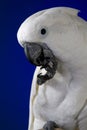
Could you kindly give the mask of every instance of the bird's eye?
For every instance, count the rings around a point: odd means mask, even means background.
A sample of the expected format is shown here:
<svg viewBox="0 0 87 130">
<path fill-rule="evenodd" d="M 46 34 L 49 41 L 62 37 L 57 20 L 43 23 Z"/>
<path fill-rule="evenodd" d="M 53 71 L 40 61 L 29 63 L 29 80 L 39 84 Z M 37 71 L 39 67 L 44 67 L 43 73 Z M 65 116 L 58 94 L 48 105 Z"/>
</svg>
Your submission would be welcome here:
<svg viewBox="0 0 87 130">
<path fill-rule="evenodd" d="M 46 34 L 46 29 L 44 28 L 41 29 L 41 34 L 44 35 Z"/>
</svg>

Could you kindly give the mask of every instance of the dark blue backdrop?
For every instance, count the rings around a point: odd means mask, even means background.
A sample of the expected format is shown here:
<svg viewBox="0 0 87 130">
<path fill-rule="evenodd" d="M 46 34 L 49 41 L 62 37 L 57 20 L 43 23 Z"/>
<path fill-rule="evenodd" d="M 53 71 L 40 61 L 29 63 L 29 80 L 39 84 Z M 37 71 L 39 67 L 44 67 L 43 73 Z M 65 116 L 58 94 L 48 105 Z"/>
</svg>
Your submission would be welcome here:
<svg viewBox="0 0 87 130">
<path fill-rule="evenodd" d="M 17 41 L 16 36 L 17 31 L 21 23 L 30 15 L 40 10 L 56 6 L 67 6 L 77 8 L 81 10 L 82 11 L 79 15 L 85 19 L 87 20 L 87 5 L 86 0 L 28 0 L 13 0 L 15 1 L 10 0 L 6 1 L 7 0 L 2 0 L 0 4 L 0 26 L 1 24 L 0 31 L 0 60 L 1 58 L 0 67 L 0 130 L 27 130 L 28 124 L 28 109 L 29 101 L 30 89 L 33 73 L 35 68 L 36 67 L 32 65 L 27 61 L 23 51 L 23 48 L 21 48 Z"/>
</svg>

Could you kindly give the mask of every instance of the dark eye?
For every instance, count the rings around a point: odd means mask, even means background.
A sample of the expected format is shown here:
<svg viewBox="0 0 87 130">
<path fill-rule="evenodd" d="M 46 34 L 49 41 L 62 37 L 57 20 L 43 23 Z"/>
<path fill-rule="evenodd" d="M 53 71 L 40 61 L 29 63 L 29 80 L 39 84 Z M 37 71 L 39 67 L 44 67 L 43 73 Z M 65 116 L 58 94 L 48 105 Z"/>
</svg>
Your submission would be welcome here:
<svg viewBox="0 0 87 130">
<path fill-rule="evenodd" d="M 46 34 L 46 29 L 44 28 L 41 29 L 41 34 L 44 35 Z"/>
</svg>

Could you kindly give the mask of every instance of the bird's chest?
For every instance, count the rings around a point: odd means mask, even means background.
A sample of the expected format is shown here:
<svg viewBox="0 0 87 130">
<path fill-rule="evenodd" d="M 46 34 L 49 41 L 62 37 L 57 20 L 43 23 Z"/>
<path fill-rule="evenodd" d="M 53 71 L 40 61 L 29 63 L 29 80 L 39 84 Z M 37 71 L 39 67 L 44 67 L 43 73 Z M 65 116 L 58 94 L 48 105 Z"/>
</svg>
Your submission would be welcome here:
<svg viewBox="0 0 87 130">
<path fill-rule="evenodd" d="M 54 78 L 47 83 L 39 87 L 37 95 L 34 101 L 34 105 L 33 106 L 35 115 L 40 115 L 38 114 L 42 115 L 42 113 L 45 117 L 45 112 L 49 111 L 54 111 L 58 106 L 64 99 L 67 92 L 67 88 L 65 82 L 63 81 L 59 82 L 56 78 Z M 49 112 L 51 113 L 53 112 Z"/>
</svg>

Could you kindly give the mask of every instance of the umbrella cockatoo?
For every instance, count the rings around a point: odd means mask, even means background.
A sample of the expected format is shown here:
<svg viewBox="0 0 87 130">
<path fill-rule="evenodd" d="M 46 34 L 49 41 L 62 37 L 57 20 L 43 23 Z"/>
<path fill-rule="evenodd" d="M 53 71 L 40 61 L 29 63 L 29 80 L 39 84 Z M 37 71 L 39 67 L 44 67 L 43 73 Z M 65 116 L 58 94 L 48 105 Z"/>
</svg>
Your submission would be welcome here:
<svg viewBox="0 0 87 130">
<path fill-rule="evenodd" d="M 52 130 L 57 127 L 61 127 L 65 130 L 74 130 L 78 126 L 80 130 L 87 130 L 87 22 L 78 16 L 78 10 L 70 8 L 64 7 L 54 7 L 56 8 L 47 9 L 36 13 L 25 20 L 20 27 L 17 34 L 18 41 L 23 48 L 27 57 L 31 62 L 37 66 L 34 75 L 32 85 L 30 100 L 30 111 L 29 126 L 29 130 L 38 130 L 42 128 L 45 130 Z"/>
</svg>

